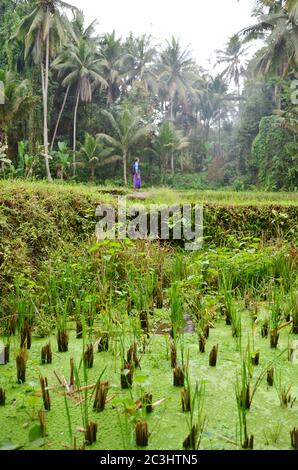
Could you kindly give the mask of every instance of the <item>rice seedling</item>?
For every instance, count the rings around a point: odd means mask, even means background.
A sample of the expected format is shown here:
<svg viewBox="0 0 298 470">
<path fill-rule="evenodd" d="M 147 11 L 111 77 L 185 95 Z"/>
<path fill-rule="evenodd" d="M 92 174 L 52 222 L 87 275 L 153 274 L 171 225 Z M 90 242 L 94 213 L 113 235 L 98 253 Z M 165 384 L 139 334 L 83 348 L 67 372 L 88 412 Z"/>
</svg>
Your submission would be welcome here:
<svg viewBox="0 0 298 470">
<path fill-rule="evenodd" d="M 40 382 L 42 394 L 43 401 L 44 405 L 44 409 L 47 411 L 50 411 L 51 407 L 51 403 L 50 398 L 48 384 L 47 378 L 41 377 L 40 378 Z"/>
<path fill-rule="evenodd" d="M 291 392 L 292 388 L 292 384 L 284 383 L 282 378 L 282 374 L 281 372 L 277 373 L 276 371 L 275 376 L 274 385 L 280 402 L 280 406 L 283 408 L 288 408 L 288 407 L 292 408 L 295 401 L 296 401 L 296 397 L 292 397 Z"/>
<path fill-rule="evenodd" d="M 98 352 L 105 352 L 109 351 L 109 334 L 106 332 L 102 332 L 100 337 L 98 341 Z"/>
<path fill-rule="evenodd" d="M 150 393 L 144 393 L 142 396 L 141 400 L 142 404 L 142 409 L 145 409 L 146 413 L 152 413 L 153 411 L 153 395 Z"/>
<path fill-rule="evenodd" d="M 296 450 L 298 450 L 298 428 L 293 428 L 290 432 L 291 439 L 291 443 L 292 447 Z"/>
<path fill-rule="evenodd" d="M 251 353 L 251 360 L 253 365 L 258 366 L 260 362 L 260 353 L 259 351 L 257 352 Z"/>
<path fill-rule="evenodd" d="M 200 447 L 202 438 L 206 424 L 206 416 L 204 410 L 205 390 L 205 386 L 203 383 L 199 384 L 197 382 L 191 401 L 189 417 L 187 418 L 187 422 L 189 430 L 189 434 L 183 442 L 183 448 L 186 450 L 198 450 Z"/>
<path fill-rule="evenodd" d="M 200 353 L 205 353 L 206 339 L 206 337 L 204 335 L 200 334 L 199 337 L 199 347 Z"/>
<path fill-rule="evenodd" d="M 93 407 L 94 411 L 100 412 L 104 411 L 104 410 L 106 403 L 107 396 L 109 388 L 109 382 L 105 381 L 106 382 L 100 382 L 96 384 L 94 402 Z"/>
<path fill-rule="evenodd" d="M 98 426 L 96 422 L 92 421 L 91 421 L 87 423 L 85 431 L 85 441 L 86 445 L 91 445 L 96 442 L 97 438 L 97 434 Z"/>
<path fill-rule="evenodd" d="M 129 349 L 127 353 L 127 362 L 129 363 L 133 363 L 134 367 L 137 368 L 141 368 L 140 361 L 140 360 L 138 357 L 138 348 L 136 343 L 134 343 Z"/>
<path fill-rule="evenodd" d="M 292 330 L 293 334 L 298 334 L 298 293 L 291 289 L 290 298 L 290 308 L 292 319 L 293 324 L 292 325 Z"/>
<path fill-rule="evenodd" d="M 188 354 L 187 362 L 185 378 L 186 385 L 182 391 L 181 393 L 181 397 L 182 411 L 185 412 L 190 412 L 191 410 L 191 391 L 190 386 L 189 367 L 189 356 Z"/>
<path fill-rule="evenodd" d="M 217 363 L 218 353 L 219 348 L 217 344 L 215 347 L 214 345 L 210 353 L 209 358 L 209 366 L 212 367 L 216 367 Z"/>
<path fill-rule="evenodd" d="M 27 350 L 24 348 L 20 350 L 20 351 L 16 357 L 17 378 L 17 382 L 20 384 L 25 383 L 26 379 L 26 370 L 27 354 Z"/>
<path fill-rule="evenodd" d="M 41 348 L 41 364 L 43 365 L 52 363 L 52 356 L 51 343 L 48 343 L 48 344 Z"/>
<path fill-rule="evenodd" d="M 93 346 L 92 344 L 88 344 L 86 349 L 84 353 L 84 364 L 85 364 L 88 369 L 89 367 L 89 369 L 93 367 L 94 359 Z"/>
<path fill-rule="evenodd" d="M 0 406 L 5 406 L 6 394 L 4 389 L 0 387 Z"/>
<path fill-rule="evenodd" d="M 177 347 L 174 341 L 171 341 L 170 345 L 170 349 L 171 365 L 172 369 L 176 368 L 177 364 Z"/>
<path fill-rule="evenodd" d="M 269 333 L 269 321 L 270 320 L 267 319 L 263 320 L 263 321 L 261 325 L 261 334 L 262 338 L 267 338 Z"/>
<path fill-rule="evenodd" d="M 170 291 L 171 318 L 171 326 L 172 328 L 171 333 L 171 337 L 176 341 L 179 332 L 183 325 L 183 318 L 182 307 L 183 309 L 181 298 L 180 290 L 177 282 L 172 284 Z"/>
<path fill-rule="evenodd" d="M 279 422 L 270 427 L 268 434 L 269 438 L 268 440 L 267 433 L 268 432 L 264 432 L 266 439 L 266 443 L 268 446 L 270 442 L 269 442 L 270 440 L 275 444 L 277 444 L 281 435 L 283 428 L 283 426 L 281 422 Z"/>
<path fill-rule="evenodd" d="M 148 445 L 149 438 L 148 423 L 144 420 L 143 419 L 137 421 L 135 429 L 136 441 L 136 445 L 139 447 L 147 447 Z"/>
<path fill-rule="evenodd" d="M 133 377 L 134 369 L 132 364 L 128 362 L 125 362 L 123 367 L 121 371 L 121 388 L 124 389 L 128 389 L 132 386 L 133 382 Z"/>
<path fill-rule="evenodd" d="M 44 410 L 39 410 L 38 414 L 38 418 L 41 432 L 41 436 L 44 438 L 47 437 L 46 426 L 46 421 L 45 414 Z"/>
<path fill-rule="evenodd" d="M 5 365 L 9 363 L 10 359 L 10 345 L 9 343 L 4 346 L 4 363 Z"/>
<path fill-rule="evenodd" d="M 183 368 L 179 366 L 176 366 L 173 371 L 173 385 L 177 387 L 183 387 L 184 385 L 184 380 L 185 378 Z"/>
<path fill-rule="evenodd" d="M 271 307 L 270 320 L 270 347 L 273 349 L 277 348 L 279 337 L 279 329 L 282 316 L 281 301 L 281 296 L 280 292 L 276 287 L 273 292 L 273 298 Z"/>
<path fill-rule="evenodd" d="M 275 368 L 271 367 L 267 370 L 267 382 L 268 386 L 271 386 L 271 388 L 274 384 L 274 369 Z"/>
<path fill-rule="evenodd" d="M 27 351 L 31 349 L 31 345 L 32 339 L 31 341 L 32 330 L 31 326 L 29 322 L 28 318 L 25 318 L 23 325 L 22 325 L 20 334 L 21 338 L 20 343 L 20 347 L 21 349 L 25 347 L 26 347 Z"/>
</svg>

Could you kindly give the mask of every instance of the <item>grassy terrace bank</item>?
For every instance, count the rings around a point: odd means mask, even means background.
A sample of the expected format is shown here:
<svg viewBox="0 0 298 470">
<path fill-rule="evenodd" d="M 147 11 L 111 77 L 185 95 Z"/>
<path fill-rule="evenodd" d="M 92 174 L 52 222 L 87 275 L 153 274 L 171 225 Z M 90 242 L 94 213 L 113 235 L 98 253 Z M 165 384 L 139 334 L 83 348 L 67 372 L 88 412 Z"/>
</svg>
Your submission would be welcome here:
<svg viewBox="0 0 298 470">
<path fill-rule="evenodd" d="M 42 182 L 0 181 L 0 287 L 13 281 L 14 276 L 19 274 L 32 276 L 39 265 L 40 261 L 47 259 L 52 251 L 62 247 L 68 250 L 93 237 L 96 220 L 95 209 L 98 203 L 106 203 L 117 204 L 117 194 L 125 194 L 129 195 L 129 203 L 134 203 L 133 196 L 126 190 L 79 185 L 46 184 Z M 231 246 L 248 237 L 268 242 L 280 239 L 295 241 L 298 231 L 298 193 L 245 193 L 213 191 L 199 192 L 174 191 L 166 188 L 158 188 L 140 194 L 144 196 L 143 204 L 164 203 L 170 204 L 187 202 L 202 203 L 204 207 L 204 231 L 205 241 L 209 246 L 213 244 L 217 246 L 227 244 Z"/>
</svg>

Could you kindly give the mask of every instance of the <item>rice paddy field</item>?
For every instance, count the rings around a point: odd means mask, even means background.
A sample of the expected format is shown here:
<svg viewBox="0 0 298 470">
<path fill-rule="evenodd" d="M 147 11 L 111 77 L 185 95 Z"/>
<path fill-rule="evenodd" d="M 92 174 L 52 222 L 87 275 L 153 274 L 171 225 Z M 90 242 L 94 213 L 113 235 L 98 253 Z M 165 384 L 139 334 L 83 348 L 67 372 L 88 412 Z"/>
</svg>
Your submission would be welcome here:
<svg viewBox="0 0 298 470">
<path fill-rule="evenodd" d="M 214 192 L 179 192 L 159 188 L 135 195 L 118 189 L 19 182 L 0 182 L 0 363 L 0 449 L 49 450 L 68 449 L 109 450 L 143 449 L 154 450 L 227 450 L 252 449 L 257 450 L 298 449 L 298 251 L 297 245 L 298 205 L 297 193 L 287 194 Z M 198 203 L 204 206 L 204 244 L 200 251 L 186 252 L 180 245 L 169 242 L 142 240 L 97 241 L 94 236 L 96 205 L 101 202 L 116 204 L 118 194 L 128 196 L 129 204 L 141 199 L 145 203 Z"/>
</svg>

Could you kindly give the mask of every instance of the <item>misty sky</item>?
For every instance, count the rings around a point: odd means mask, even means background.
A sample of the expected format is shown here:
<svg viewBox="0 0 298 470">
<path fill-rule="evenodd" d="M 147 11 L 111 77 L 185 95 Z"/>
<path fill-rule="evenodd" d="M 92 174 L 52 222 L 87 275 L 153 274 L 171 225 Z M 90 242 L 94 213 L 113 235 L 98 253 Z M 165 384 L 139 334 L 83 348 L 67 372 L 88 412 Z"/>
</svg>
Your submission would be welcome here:
<svg viewBox="0 0 298 470">
<path fill-rule="evenodd" d="M 145 33 L 152 35 L 156 44 L 162 43 L 173 35 L 180 38 L 183 46 L 189 46 L 199 64 L 208 67 L 208 61 L 212 56 L 214 50 L 224 48 L 227 38 L 246 26 L 254 23 L 250 15 L 254 5 L 255 0 L 200 0 L 113 0 L 107 1 L 85 0 L 70 0 L 70 3 L 84 11 L 88 25 L 93 19 L 98 18 L 98 33 L 112 32 L 114 28 L 118 37 L 125 37 L 132 31 L 136 36 Z"/>
</svg>

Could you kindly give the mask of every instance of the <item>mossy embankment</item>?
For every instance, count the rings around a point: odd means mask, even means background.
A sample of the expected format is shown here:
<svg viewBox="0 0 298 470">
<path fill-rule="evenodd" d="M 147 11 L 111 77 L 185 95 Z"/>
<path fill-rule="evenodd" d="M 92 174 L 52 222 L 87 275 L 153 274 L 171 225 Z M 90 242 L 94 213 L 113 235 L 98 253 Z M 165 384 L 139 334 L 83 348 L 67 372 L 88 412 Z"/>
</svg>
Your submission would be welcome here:
<svg viewBox="0 0 298 470">
<path fill-rule="evenodd" d="M 75 185 L 49 184 L 41 182 L 9 181 L 0 181 L 0 289 L 13 283 L 16 276 L 21 274 L 25 276 L 34 276 L 41 262 L 50 257 L 53 250 L 69 250 L 73 246 L 87 241 L 94 236 L 94 230 L 96 222 L 95 209 L 99 203 L 109 203 L 117 205 L 117 195 L 126 195 L 127 191 L 91 186 Z M 171 206 L 175 201 L 181 203 L 186 202 L 201 203 L 204 208 L 204 236 L 207 244 L 223 245 L 232 244 L 246 237 L 254 237 L 266 242 L 278 239 L 296 241 L 298 230 L 298 202 L 294 196 L 286 195 L 284 200 L 280 195 L 268 198 L 266 205 L 260 193 L 259 199 L 263 204 L 251 203 L 247 194 L 247 205 L 235 192 L 233 200 L 231 193 L 221 197 L 209 195 L 207 199 L 203 194 L 181 193 L 166 189 L 158 189 L 143 203 L 167 203 Z M 258 198 L 255 193 L 251 193 L 255 202 Z M 133 204 L 134 200 L 130 197 L 129 204 Z"/>
</svg>

